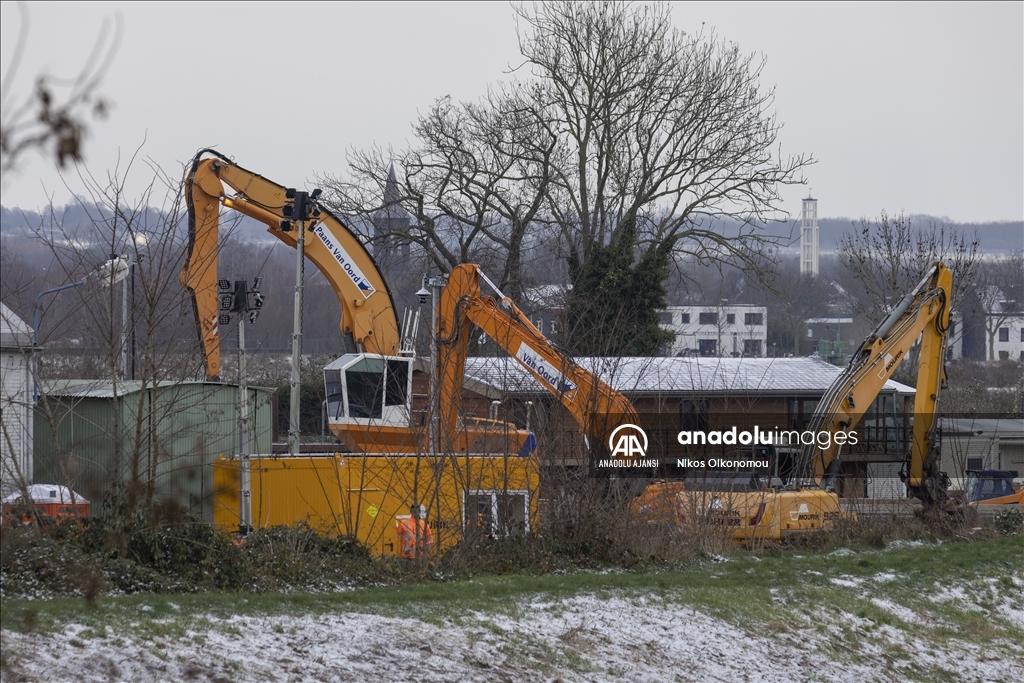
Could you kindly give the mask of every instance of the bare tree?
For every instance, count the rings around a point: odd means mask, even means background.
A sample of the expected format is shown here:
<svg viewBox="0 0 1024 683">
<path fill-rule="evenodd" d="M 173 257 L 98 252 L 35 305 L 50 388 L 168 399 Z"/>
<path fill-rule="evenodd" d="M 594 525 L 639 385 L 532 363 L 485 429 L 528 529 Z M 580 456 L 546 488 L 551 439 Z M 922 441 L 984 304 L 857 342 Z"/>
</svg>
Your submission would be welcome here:
<svg viewBox="0 0 1024 683">
<path fill-rule="evenodd" d="M 766 219 L 778 215 L 778 186 L 802 182 L 801 171 L 814 160 L 803 155 L 778 160 L 773 151 L 781 125 L 770 111 L 775 90 L 761 90 L 759 80 L 764 61 L 742 53 L 736 44 L 720 42 L 713 33 L 691 35 L 674 28 L 667 5 L 635 7 L 621 2 L 588 3 L 555 2 L 517 9 L 521 29 L 520 46 L 528 69 L 539 84 L 535 91 L 549 125 L 558 135 L 549 208 L 575 258 L 584 263 L 594 248 L 610 243 L 625 218 L 634 218 L 651 241 L 677 243 L 681 249 L 706 257 L 745 256 L 744 242 L 760 237 L 752 228 L 742 229 L 739 241 L 702 226 L 702 217 L 711 215 Z"/>
<path fill-rule="evenodd" d="M 527 90 L 493 91 L 479 103 L 454 103 L 447 97 L 437 100 L 413 127 L 420 145 L 396 155 L 397 175 L 390 173 L 390 154 L 379 148 L 350 154 L 351 180 L 324 177 L 330 204 L 341 213 L 362 223 L 376 246 L 396 239 L 421 246 L 431 265 L 443 271 L 470 260 L 482 261 L 501 273 L 500 283 L 512 296 L 521 294 L 522 249 L 530 225 L 541 209 L 550 180 L 550 157 L 556 144 L 553 134 L 539 117 Z M 378 216 L 394 207 L 409 214 L 411 221 L 382 224 Z"/>
<path fill-rule="evenodd" d="M 753 264 L 759 242 L 770 241 L 752 222 L 779 215 L 779 185 L 802 183 L 801 171 L 814 160 L 805 155 L 779 159 L 774 150 L 780 125 L 770 111 L 775 91 L 760 89 L 762 61 L 711 35 L 688 35 L 672 26 L 667 6 L 637 7 L 622 3 L 581 4 L 558 2 L 517 8 L 524 76 L 476 103 L 455 104 L 443 97 L 414 126 L 418 146 L 396 155 L 380 149 L 350 155 L 351 180 L 327 179 L 338 212 L 370 223 L 383 204 L 398 204 L 413 217 L 403 238 L 420 244 L 434 265 L 442 270 L 471 259 L 498 262 L 503 289 L 518 298 L 524 246 L 545 239 L 551 227 L 560 235 L 556 246 L 576 274 L 596 251 L 611 246 L 623 225 L 636 225 L 638 263 L 648 250 L 657 250 L 659 263 L 682 251 L 707 261 L 737 260 Z M 728 236 L 711 226 L 710 215 L 741 218 L 737 232 Z M 399 191 L 388 198 L 388 164 L 396 162 Z"/>
<path fill-rule="evenodd" d="M 108 101 L 98 95 L 98 89 L 117 51 L 121 35 L 120 16 L 104 23 L 91 51 L 79 72 L 73 78 L 60 78 L 44 73 L 37 75 L 30 96 L 20 97 L 14 93 L 22 58 L 28 45 L 29 23 L 28 10 L 20 3 L 21 23 L 17 42 L 11 59 L 4 71 L 0 97 L 0 174 L 4 175 L 15 166 L 24 153 L 34 150 L 47 150 L 45 154 L 52 154 L 59 166 L 64 167 L 68 161 L 82 161 L 83 141 L 88 129 L 88 118 L 103 118 L 110 107 Z"/>
<path fill-rule="evenodd" d="M 874 322 L 880 321 L 918 282 L 933 262 L 943 260 L 953 275 L 953 300 L 950 305 L 956 307 L 973 287 L 979 260 L 977 234 L 967 235 L 954 226 L 930 222 L 922 227 L 915 225 L 911 216 L 902 214 L 891 216 L 883 212 L 878 220 L 862 220 L 856 230 L 843 234 L 839 249 L 840 262 L 854 280 L 846 289 L 854 295 L 855 312 Z"/>
<path fill-rule="evenodd" d="M 988 353 L 988 360 L 996 360 L 995 342 L 1000 332 L 1011 318 L 1018 316 L 1024 311 L 1024 251 L 1018 250 L 997 260 L 981 264 L 977 280 L 977 296 L 983 313 Z"/>
<path fill-rule="evenodd" d="M 34 238 L 52 252 L 51 271 L 61 274 L 64 281 L 88 281 L 45 301 L 39 340 L 46 349 L 37 377 L 40 399 L 37 414 L 48 437 L 36 455 L 49 479 L 73 487 L 87 481 L 90 487 L 112 494 L 127 514 L 157 501 L 161 477 L 173 487 L 186 480 L 173 477 L 173 472 L 195 477 L 195 465 L 212 458 L 209 440 L 199 436 L 181 461 L 170 458 L 166 426 L 180 421 L 183 411 L 194 410 L 194 400 L 179 390 L 183 382 L 194 379 L 201 368 L 195 346 L 191 306 L 178 281 L 187 235 L 180 183 L 155 170 L 152 181 L 140 197 L 133 199 L 125 195 L 125 174 L 102 182 L 88 180 L 89 196 L 74 213 L 54 211 L 34 231 Z M 77 403 L 91 391 L 109 392 L 115 406 L 104 421 L 88 425 L 110 452 L 110 461 L 92 462 L 83 456 L 72 426 L 88 419 L 77 412 Z M 132 263 L 128 278 L 109 287 L 82 277 L 104 262 Z M 59 337 L 73 334 L 77 345 L 59 344 Z"/>
<path fill-rule="evenodd" d="M 767 309 L 767 342 L 776 354 L 807 355 L 814 349 L 806 335 L 808 318 L 826 316 L 835 298 L 834 285 L 825 278 L 800 272 L 798 260 L 791 258 L 781 260 L 776 264 L 762 263 L 759 272 L 763 275 L 751 289 L 755 302 L 765 305 Z"/>
</svg>

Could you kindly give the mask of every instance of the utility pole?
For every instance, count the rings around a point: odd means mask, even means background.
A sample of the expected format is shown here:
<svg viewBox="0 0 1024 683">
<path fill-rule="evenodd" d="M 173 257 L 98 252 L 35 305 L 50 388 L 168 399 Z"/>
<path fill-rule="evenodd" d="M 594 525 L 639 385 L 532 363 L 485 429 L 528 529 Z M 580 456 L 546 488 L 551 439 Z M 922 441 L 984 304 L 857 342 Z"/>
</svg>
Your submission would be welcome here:
<svg viewBox="0 0 1024 683">
<path fill-rule="evenodd" d="M 290 411 L 288 436 L 289 452 L 293 457 L 300 453 L 300 411 L 302 324 L 302 310 L 304 263 L 304 247 L 306 226 L 310 219 L 318 216 L 320 212 L 315 203 L 321 192 L 320 188 L 309 193 L 289 188 L 286 192 L 286 204 L 281 212 L 288 220 L 282 221 L 282 229 L 286 231 L 296 230 L 296 281 L 294 293 L 293 327 L 290 390 Z"/>
<path fill-rule="evenodd" d="M 250 324 L 255 324 L 264 301 L 264 296 L 260 293 L 261 277 L 256 277 L 250 291 L 245 280 L 234 282 L 234 293 L 221 295 L 221 311 L 228 311 L 220 316 L 219 325 L 226 326 L 230 321 L 230 313 L 240 313 L 238 328 L 239 413 L 239 505 L 239 535 L 244 538 L 252 532 L 252 509 L 250 455 L 250 408 L 247 381 L 247 361 L 245 337 L 246 317 Z M 219 285 L 222 292 L 230 291 L 230 282 L 220 279 Z"/>
<path fill-rule="evenodd" d="M 421 305 L 426 303 L 428 296 L 431 304 L 430 365 L 428 428 L 429 452 L 435 455 L 439 450 L 439 437 L 438 420 L 439 406 L 437 352 L 437 348 L 439 316 L 437 309 L 439 302 L 440 293 L 447 283 L 447 278 L 443 276 L 424 276 L 421 289 L 416 293 Z"/>
<path fill-rule="evenodd" d="M 239 423 L 240 428 L 239 449 L 240 497 L 240 523 L 239 534 L 243 537 L 247 537 L 252 530 L 252 518 L 250 466 L 249 419 L 249 400 L 247 384 L 246 365 L 245 330 L 246 323 L 244 314 L 239 318 L 238 331 L 238 337 L 239 355 L 238 359 L 239 371 Z M 243 291 L 246 283 L 242 281 Z"/>
</svg>

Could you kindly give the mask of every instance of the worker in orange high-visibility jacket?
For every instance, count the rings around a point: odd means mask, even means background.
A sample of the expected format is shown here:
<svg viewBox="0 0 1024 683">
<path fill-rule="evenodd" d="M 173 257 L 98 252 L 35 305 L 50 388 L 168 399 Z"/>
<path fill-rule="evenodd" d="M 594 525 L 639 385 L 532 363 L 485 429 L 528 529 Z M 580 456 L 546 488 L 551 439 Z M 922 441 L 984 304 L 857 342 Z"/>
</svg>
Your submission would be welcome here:
<svg viewBox="0 0 1024 683">
<path fill-rule="evenodd" d="M 410 516 L 399 520 L 397 529 L 397 533 L 400 544 L 400 556 L 407 559 L 413 559 L 424 556 L 426 552 L 435 543 L 432 532 L 426 521 L 426 508 L 422 505 L 413 505 L 410 509 Z"/>
</svg>

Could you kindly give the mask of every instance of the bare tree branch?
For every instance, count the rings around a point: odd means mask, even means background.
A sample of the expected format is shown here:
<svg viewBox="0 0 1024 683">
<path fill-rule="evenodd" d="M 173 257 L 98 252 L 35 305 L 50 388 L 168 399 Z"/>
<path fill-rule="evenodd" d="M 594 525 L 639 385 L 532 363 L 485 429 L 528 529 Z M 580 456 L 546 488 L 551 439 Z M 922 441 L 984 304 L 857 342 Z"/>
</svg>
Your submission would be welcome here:
<svg viewBox="0 0 1024 683">
<path fill-rule="evenodd" d="M 82 161 L 83 145 L 88 129 L 87 118 L 104 118 L 111 104 L 97 93 L 118 49 L 122 33 L 121 15 L 104 21 L 91 52 L 79 72 L 73 78 L 60 78 L 44 73 L 37 75 L 31 94 L 20 100 L 14 93 L 22 58 L 28 43 L 29 17 L 24 4 L 18 3 L 22 20 L 13 56 L 4 72 L 0 97 L 0 176 L 15 168 L 23 153 L 51 148 L 44 153 L 53 155 L 58 165 L 63 168 L 70 161 Z"/>
</svg>

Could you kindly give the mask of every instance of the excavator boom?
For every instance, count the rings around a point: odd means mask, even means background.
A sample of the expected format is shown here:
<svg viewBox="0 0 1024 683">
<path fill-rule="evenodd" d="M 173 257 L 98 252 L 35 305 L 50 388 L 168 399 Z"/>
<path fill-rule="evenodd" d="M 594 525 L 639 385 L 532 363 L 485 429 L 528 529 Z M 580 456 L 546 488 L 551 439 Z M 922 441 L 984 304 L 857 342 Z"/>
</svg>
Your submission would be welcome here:
<svg viewBox="0 0 1024 683">
<path fill-rule="evenodd" d="M 387 355 L 398 355 L 400 342 L 398 323 L 391 294 L 372 258 L 356 234 L 326 209 L 314 203 L 309 221 L 294 220 L 285 213 L 294 207 L 287 188 L 239 166 L 224 156 L 211 150 L 201 150 L 195 157 L 185 180 L 185 192 L 189 224 L 189 243 L 180 281 L 191 293 L 205 362 L 205 373 L 208 380 L 217 381 L 220 375 L 220 350 L 217 272 L 220 248 L 219 221 L 221 205 L 267 224 L 270 234 L 292 247 L 297 245 L 297 230 L 305 228 L 304 254 L 324 275 L 336 294 L 342 309 L 340 328 L 365 352 Z"/>
<path fill-rule="evenodd" d="M 630 401 L 595 375 L 561 354 L 512 302 L 488 282 L 477 264 L 461 264 L 453 269 L 440 298 L 437 335 L 439 341 L 438 362 L 440 445 L 455 443 L 458 426 L 458 394 L 461 390 L 471 325 L 476 325 L 533 375 L 548 391 L 559 399 L 588 436 L 602 440 L 620 423 L 640 424 Z M 481 279 L 487 281 L 499 296 L 501 301 L 481 293 Z"/>
<path fill-rule="evenodd" d="M 912 495 L 927 503 L 939 502 L 943 498 L 944 478 L 939 471 L 940 462 L 936 432 L 936 408 L 938 395 L 944 375 L 943 365 L 950 312 L 952 275 L 942 262 L 936 262 L 917 285 L 862 343 L 845 370 L 824 395 L 816 408 L 808 429 L 833 434 L 855 428 L 885 384 L 920 338 L 920 351 L 915 400 L 911 455 L 906 474 L 906 483 Z M 820 449 L 815 445 L 805 446 L 801 462 L 818 483 L 829 480 L 838 464 L 841 447 L 833 438 L 828 448 Z"/>
</svg>

